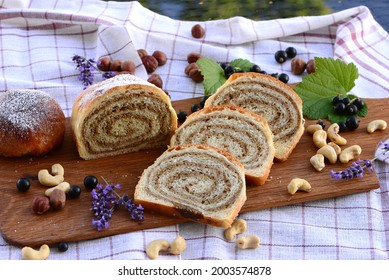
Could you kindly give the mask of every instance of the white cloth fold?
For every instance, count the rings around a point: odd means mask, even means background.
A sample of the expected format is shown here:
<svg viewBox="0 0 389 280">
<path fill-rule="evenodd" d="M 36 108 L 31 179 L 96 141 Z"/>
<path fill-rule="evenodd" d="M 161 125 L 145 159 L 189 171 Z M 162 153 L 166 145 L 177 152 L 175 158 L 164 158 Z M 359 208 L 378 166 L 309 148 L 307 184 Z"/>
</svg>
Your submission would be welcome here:
<svg viewBox="0 0 389 280">
<path fill-rule="evenodd" d="M 356 64 L 360 75 L 352 93 L 362 97 L 382 98 L 389 97 L 389 35 L 374 19 L 367 7 L 362 6 L 323 16 L 313 16 L 261 21 L 255 21 L 240 17 L 202 22 L 178 21 L 155 13 L 143 7 L 137 2 L 106 2 L 95 0 L 59 0 L 55 1 L 23 0 L 2 0 L 0 6 L 0 91 L 15 88 L 35 88 L 50 92 L 60 103 L 66 115 L 70 116 L 73 101 L 83 87 L 77 77 L 77 72 L 71 58 L 76 54 L 96 59 L 107 54 L 113 59 L 131 59 L 136 63 L 136 76 L 147 78 L 147 74 L 137 54 L 137 49 L 145 49 L 151 53 L 155 50 L 162 50 L 167 54 L 168 62 L 157 69 L 173 101 L 203 95 L 202 84 L 196 84 L 184 74 L 187 55 L 191 52 L 198 52 L 217 61 L 226 62 L 236 58 L 246 58 L 256 63 L 269 73 L 284 72 L 290 76 L 290 82 L 298 82 L 302 77 L 291 74 L 289 61 L 281 65 L 274 61 L 274 52 L 292 45 L 298 50 L 298 57 L 308 60 L 316 56 L 337 58 Z M 145 245 L 153 239 L 164 238 L 170 241 L 179 234 L 187 239 L 187 249 L 181 256 L 162 254 L 159 259 L 388 259 L 389 243 L 389 216 L 388 165 L 377 161 L 377 175 L 380 181 L 380 189 L 364 193 L 283 207 L 274 208 L 242 214 L 242 218 L 248 221 L 249 234 L 257 234 L 261 239 L 261 249 L 245 251 L 236 249 L 235 244 L 224 239 L 222 229 L 191 223 L 147 230 L 87 241 L 71 243 L 66 253 L 52 252 L 50 259 L 146 259 Z M 0 259 L 20 259 L 20 249 L 9 245 L 0 237 Z M 192 37 L 190 30 L 195 23 L 201 24 L 206 30 L 206 36 L 198 40 Z M 95 81 L 101 80 L 101 76 L 95 75 Z"/>
</svg>

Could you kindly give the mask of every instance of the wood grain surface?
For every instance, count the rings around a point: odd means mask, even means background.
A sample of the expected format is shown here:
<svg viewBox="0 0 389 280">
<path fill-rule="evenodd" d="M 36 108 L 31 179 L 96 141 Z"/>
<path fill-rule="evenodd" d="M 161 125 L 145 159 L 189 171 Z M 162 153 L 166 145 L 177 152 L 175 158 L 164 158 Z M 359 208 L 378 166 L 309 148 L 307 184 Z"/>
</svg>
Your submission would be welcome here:
<svg viewBox="0 0 389 280">
<path fill-rule="evenodd" d="M 58 149 L 43 157 L 35 158 L 8 158 L 0 157 L 0 230 L 4 238 L 8 243 L 18 246 L 38 246 L 45 243 L 51 245 L 61 241 L 68 242 L 86 240 L 140 230 L 153 228 L 181 223 L 186 221 L 171 217 L 167 217 L 154 213 L 145 212 L 145 220 L 140 223 L 131 221 L 123 208 L 115 211 L 109 228 L 99 232 L 91 225 L 92 215 L 90 211 L 91 199 L 90 193 L 85 189 L 82 183 L 85 176 L 92 174 L 99 178 L 103 177 L 112 183 L 120 183 L 122 187 L 118 193 L 133 196 L 135 186 L 143 170 L 150 165 L 166 149 L 158 149 L 101 159 L 86 161 L 79 157 L 72 139 L 68 119 L 67 130 L 63 145 Z M 247 193 L 248 198 L 241 212 L 245 212 L 317 200 L 368 191 L 380 187 L 376 174 L 368 174 L 360 179 L 340 181 L 331 179 L 329 173 L 330 169 L 339 170 L 346 168 L 348 164 L 339 163 L 332 165 L 328 163 L 322 172 L 316 172 L 309 162 L 309 158 L 317 151 L 312 141 L 312 136 L 305 132 L 297 146 L 288 160 L 284 162 L 275 162 L 271 170 L 269 178 L 266 184 L 262 186 L 247 186 Z M 34 196 L 43 194 L 46 188 L 40 185 L 36 178 L 40 169 L 50 169 L 54 163 L 61 163 L 65 170 L 65 180 L 71 183 L 80 185 L 82 189 L 80 197 L 67 200 L 65 208 L 57 211 L 50 211 L 42 215 L 37 215 L 32 212 L 31 203 Z M 341 133 L 348 141 L 348 145 L 359 144 L 363 150 L 361 158 L 366 159 L 372 159 L 379 142 L 389 137 L 389 129 L 371 134 L 366 133 L 366 127 L 369 121 L 379 118 L 389 122 L 389 99 L 365 99 L 370 109 L 367 118 L 361 118 L 360 126 L 356 131 Z M 299 192 L 294 195 L 288 194 L 286 187 L 293 177 L 300 177 L 309 181 L 313 187 L 310 193 Z M 198 98 L 173 102 L 174 109 L 190 111 L 190 106 L 200 100 Z M 27 177 L 31 179 L 31 189 L 24 193 L 17 190 L 16 181 L 22 177 Z M 305 126 L 316 122 L 307 120 Z"/>
</svg>

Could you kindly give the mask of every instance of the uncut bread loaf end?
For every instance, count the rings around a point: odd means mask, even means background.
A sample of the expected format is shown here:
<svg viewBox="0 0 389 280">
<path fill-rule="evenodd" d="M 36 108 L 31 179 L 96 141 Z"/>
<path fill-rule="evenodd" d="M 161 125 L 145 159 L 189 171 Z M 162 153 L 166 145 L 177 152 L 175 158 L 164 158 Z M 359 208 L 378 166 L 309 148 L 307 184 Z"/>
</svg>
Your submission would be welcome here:
<svg viewBox="0 0 389 280">
<path fill-rule="evenodd" d="M 223 106 L 211 106 L 191 114 L 181 126 L 177 130 L 171 139 L 170 146 L 193 144 L 209 145 L 227 151 L 240 161 L 245 168 L 245 172 L 247 184 L 256 185 L 263 185 L 268 178 L 273 161 L 275 151 L 273 143 L 273 136 L 266 120 L 254 113 L 245 109 L 231 105 L 225 105 Z"/>
<path fill-rule="evenodd" d="M 211 96 L 206 100 L 205 107 L 219 105 L 232 104 L 251 111 L 266 119 L 273 134 L 275 150 L 275 158 L 281 161 L 285 161 L 290 155 L 300 139 L 304 131 L 304 121 L 302 111 L 302 100 L 292 88 L 275 78 L 268 75 L 256 73 L 235 73 Z"/>
<path fill-rule="evenodd" d="M 246 200 L 246 188 L 244 168 L 238 160 L 228 153 L 212 146 L 196 145 L 184 145 L 169 148 L 150 166 L 143 172 L 135 190 L 134 197 L 135 203 L 142 205 L 145 210 L 198 222 L 219 227 L 228 228 L 239 213 Z"/>
<path fill-rule="evenodd" d="M 177 116 L 168 96 L 164 91 L 150 83 L 130 74 L 122 74 L 90 86 L 80 93 L 73 104 L 71 119 L 71 126 L 77 149 L 81 158 L 86 160 L 128 153 L 153 148 L 167 146 L 177 127 Z"/>
</svg>

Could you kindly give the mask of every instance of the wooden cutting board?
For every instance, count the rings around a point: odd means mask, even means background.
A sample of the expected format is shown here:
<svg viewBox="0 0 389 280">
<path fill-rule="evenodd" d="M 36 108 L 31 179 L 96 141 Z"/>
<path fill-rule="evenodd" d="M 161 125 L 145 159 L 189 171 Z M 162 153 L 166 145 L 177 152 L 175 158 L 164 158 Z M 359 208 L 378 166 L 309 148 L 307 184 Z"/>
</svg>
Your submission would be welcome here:
<svg viewBox="0 0 389 280">
<path fill-rule="evenodd" d="M 61 241 L 69 242 L 85 240 L 140 230 L 176 224 L 185 221 L 179 219 L 146 212 L 145 219 L 141 224 L 130 220 L 126 211 L 122 209 L 115 211 L 109 228 L 100 232 L 91 226 L 92 215 L 89 209 L 91 204 L 91 195 L 82 184 L 84 177 L 92 174 L 99 178 L 103 177 L 110 182 L 121 184 L 120 194 L 126 194 L 132 197 L 136 183 L 143 170 L 154 162 L 164 149 L 145 151 L 114 157 L 88 161 L 83 160 L 79 157 L 72 139 L 68 121 L 67 130 L 63 145 L 58 149 L 43 157 L 35 158 L 6 158 L 0 157 L 0 230 L 5 240 L 12 245 L 20 246 L 39 246 L 45 243 L 51 245 Z M 308 160 L 317 150 L 313 144 L 311 135 L 305 132 L 289 159 L 285 162 L 275 162 L 271 170 L 268 182 L 262 186 L 247 186 L 247 201 L 241 210 L 244 212 L 317 200 L 368 191 L 379 187 L 379 183 L 375 174 L 368 174 L 362 178 L 349 181 L 339 181 L 331 179 L 329 173 L 330 169 L 339 170 L 346 168 L 348 164 L 327 165 L 322 172 L 315 171 Z M 43 194 L 46 188 L 40 185 L 37 179 L 37 174 L 40 169 L 50 169 L 54 163 L 61 163 L 65 170 L 65 180 L 71 183 L 80 185 L 83 189 L 79 198 L 67 200 L 65 208 L 58 211 L 50 211 L 42 215 L 35 215 L 31 209 L 31 202 L 34 196 Z M 361 159 L 372 159 L 379 142 L 389 137 L 389 129 L 371 134 L 366 133 L 366 127 L 369 121 L 376 119 L 383 119 L 389 123 L 389 99 L 366 99 L 367 103 L 370 109 L 367 118 L 361 118 L 360 126 L 356 131 L 341 133 L 349 141 L 348 145 L 359 144 L 363 150 Z M 295 177 L 304 178 L 310 182 L 313 188 L 310 193 L 301 192 L 294 195 L 289 195 L 286 188 L 290 180 Z M 25 193 L 19 192 L 16 187 L 16 181 L 22 177 L 27 177 L 31 179 L 32 187 Z M 198 98 L 173 102 L 174 109 L 190 111 L 190 106 L 201 99 Z M 316 122 L 307 120 L 306 126 Z"/>
</svg>

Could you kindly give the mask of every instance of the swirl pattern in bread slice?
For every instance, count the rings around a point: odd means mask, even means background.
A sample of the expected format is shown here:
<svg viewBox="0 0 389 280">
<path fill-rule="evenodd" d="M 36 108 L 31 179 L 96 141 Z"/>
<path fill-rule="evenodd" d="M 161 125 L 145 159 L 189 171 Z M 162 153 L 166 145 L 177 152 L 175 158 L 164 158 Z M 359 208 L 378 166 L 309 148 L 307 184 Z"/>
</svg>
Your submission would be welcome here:
<svg viewBox="0 0 389 280">
<path fill-rule="evenodd" d="M 150 166 L 143 172 L 135 190 L 134 201 L 142 205 L 145 209 L 166 215 L 175 216 L 215 226 L 227 228 L 231 225 L 246 200 L 246 189 L 244 169 L 240 162 L 228 153 L 210 146 L 194 145 L 184 145 L 169 148 Z"/>
<path fill-rule="evenodd" d="M 285 161 L 288 158 L 302 136 L 304 129 L 304 121 L 302 113 L 302 100 L 292 88 L 275 78 L 268 75 L 256 73 L 237 73 L 230 76 L 226 83 L 221 86 L 214 94 L 206 100 L 205 107 L 217 105 L 233 104 L 251 111 L 261 116 L 267 120 L 273 135 L 275 150 L 275 158 L 281 161 Z"/>
<path fill-rule="evenodd" d="M 196 144 L 209 145 L 226 151 L 230 153 L 241 162 L 245 169 L 246 179 L 249 184 L 260 185 L 264 184 L 269 174 L 273 161 L 275 152 L 272 133 L 266 121 L 258 115 L 242 108 L 231 105 L 223 106 L 211 106 L 203 109 L 190 115 L 182 125 L 177 129 L 170 142 L 170 146 L 190 144 Z"/>
<path fill-rule="evenodd" d="M 93 85 L 84 90 L 76 99 L 73 106 L 71 121 L 73 133 L 80 157 L 87 159 L 91 159 L 122 154 L 147 149 L 161 147 L 168 144 L 172 135 L 177 127 L 177 114 L 171 105 L 169 97 L 159 88 L 143 80 L 132 75 L 119 75 Z"/>
</svg>

